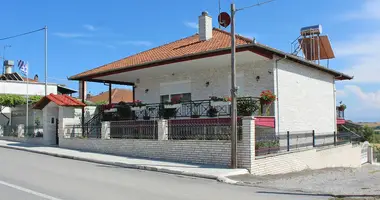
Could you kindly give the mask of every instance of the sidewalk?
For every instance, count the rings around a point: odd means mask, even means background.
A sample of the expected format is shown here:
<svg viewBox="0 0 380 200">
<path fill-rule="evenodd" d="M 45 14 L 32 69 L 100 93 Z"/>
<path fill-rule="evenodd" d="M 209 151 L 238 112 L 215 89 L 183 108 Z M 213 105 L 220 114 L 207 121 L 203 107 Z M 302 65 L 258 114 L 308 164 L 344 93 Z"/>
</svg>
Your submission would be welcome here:
<svg viewBox="0 0 380 200">
<path fill-rule="evenodd" d="M 59 157 L 104 164 L 117 166 L 121 167 L 145 170 L 190 176 L 202 178 L 214 179 L 223 182 L 236 183 L 226 176 L 231 176 L 248 174 L 248 170 L 244 169 L 238 169 L 220 168 L 212 166 L 199 165 L 178 163 L 174 162 L 161 161 L 146 159 L 142 159 L 109 155 L 96 153 L 85 152 L 76 150 L 72 150 L 55 147 L 33 145 L 24 143 L 0 140 L 0 147 L 21 150 L 36 153 Z"/>
</svg>

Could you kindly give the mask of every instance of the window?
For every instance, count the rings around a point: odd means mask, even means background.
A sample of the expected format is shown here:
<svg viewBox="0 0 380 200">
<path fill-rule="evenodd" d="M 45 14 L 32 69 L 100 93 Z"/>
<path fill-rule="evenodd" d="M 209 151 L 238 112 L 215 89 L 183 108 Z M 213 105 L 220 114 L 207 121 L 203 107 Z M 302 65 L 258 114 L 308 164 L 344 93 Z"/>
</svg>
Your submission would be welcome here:
<svg viewBox="0 0 380 200">
<path fill-rule="evenodd" d="M 182 96 L 182 101 L 191 101 L 191 93 L 181 93 L 183 94 L 178 94 L 162 95 L 160 97 L 160 102 L 162 103 L 171 101 L 171 98 L 179 96 Z"/>
</svg>

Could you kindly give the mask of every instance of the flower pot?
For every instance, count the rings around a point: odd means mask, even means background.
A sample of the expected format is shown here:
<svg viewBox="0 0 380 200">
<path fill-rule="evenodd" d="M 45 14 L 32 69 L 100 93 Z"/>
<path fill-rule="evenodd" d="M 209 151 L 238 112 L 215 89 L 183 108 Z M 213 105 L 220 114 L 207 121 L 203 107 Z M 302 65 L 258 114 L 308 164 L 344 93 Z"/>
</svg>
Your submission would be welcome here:
<svg viewBox="0 0 380 200">
<path fill-rule="evenodd" d="M 150 120 L 150 116 L 143 116 L 143 119 L 146 120 Z"/>
<path fill-rule="evenodd" d="M 211 106 L 215 107 L 216 106 L 227 106 L 231 105 L 231 102 L 229 101 L 211 101 Z"/>
<path fill-rule="evenodd" d="M 181 104 L 165 104 L 164 107 L 166 109 L 170 109 L 175 108 L 176 109 L 181 107 Z"/>
<path fill-rule="evenodd" d="M 131 107 L 131 110 L 134 111 L 139 111 L 147 109 L 146 108 L 146 106 L 140 106 L 142 107 L 135 106 L 137 107 Z"/>
</svg>

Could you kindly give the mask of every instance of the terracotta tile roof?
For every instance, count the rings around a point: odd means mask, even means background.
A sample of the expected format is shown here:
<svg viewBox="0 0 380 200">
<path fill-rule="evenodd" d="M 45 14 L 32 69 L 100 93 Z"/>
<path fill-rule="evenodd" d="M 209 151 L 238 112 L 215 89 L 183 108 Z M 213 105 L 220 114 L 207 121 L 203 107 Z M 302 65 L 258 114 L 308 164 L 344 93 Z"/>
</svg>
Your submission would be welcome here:
<svg viewBox="0 0 380 200">
<path fill-rule="evenodd" d="M 198 34 L 163 45 L 128 57 L 122 59 L 90 70 L 76 75 L 69 78 L 74 79 L 82 77 L 89 76 L 99 73 L 105 72 L 111 70 L 115 70 L 134 66 L 152 62 L 194 54 L 230 47 L 231 45 L 231 33 L 215 28 L 213 30 L 213 37 L 206 41 L 200 41 Z M 236 44 L 239 45 L 249 44 L 252 43 L 252 40 L 237 35 L 236 40 Z"/>
<path fill-rule="evenodd" d="M 116 88 L 111 90 L 111 95 L 112 103 L 118 103 L 122 101 L 125 102 L 132 102 L 133 100 L 133 93 L 132 91 L 127 89 L 122 89 Z M 100 102 L 108 102 L 109 94 L 108 90 L 107 92 L 103 92 L 95 96 L 90 96 L 92 97 L 87 98 L 87 100 L 95 103 Z"/>
<path fill-rule="evenodd" d="M 53 102 L 60 106 L 71 107 L 81 107 L 85 106 L 85 104 L 78 100 L 72 97 L 65 95 L 61 95 L 49 94 L 49 95 L 44 97 L 34 105 L 33 109 L 43 109 L 48 103 L 52 101 Z"/>
</svg>

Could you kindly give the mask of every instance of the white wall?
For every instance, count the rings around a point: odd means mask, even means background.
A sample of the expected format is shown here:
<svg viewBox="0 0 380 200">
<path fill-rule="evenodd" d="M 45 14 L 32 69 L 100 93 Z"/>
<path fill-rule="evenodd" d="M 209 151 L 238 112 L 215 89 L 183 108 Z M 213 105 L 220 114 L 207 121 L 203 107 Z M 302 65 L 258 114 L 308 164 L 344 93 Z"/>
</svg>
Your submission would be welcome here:
<svg viewBox="0 0 380 200">
<path fill-rule="evenodd" d="M 289 153 L 278 155 L 269 156 L 258 158 L 254 161 L 251 173 L 255 175 L 268 175 L 281 174 L 295 172 L 310 169 L 318 169 L 336 167 L 351 167 L 355 168 L 361 166 L 361 161 L 360 157 L 361 153 L 361 146 L 353 146 L 350 144 L 344 145 L 320 150 L 314 149 L 299 152 Z"/>
<path fill-rule="evenodd" d="M 26 106 L 24 105 L 20 106 L 19 106 L 11 108 L 12 113 L 11 114 L 12 118 L 11 119 L 11 124 L 12 126 L 16 126 L 20 124 L 25 124 L 26 118 Z M 30 105 L 28 113 L 29 115 L 28 122 L 28 126 L 35 126 L 35 122 L 38 117 L 39 119 L 41 126 L 43 125 L 43 119 L 42 110 L 32 109 Z"/>
<path fill-rule="evenodd" d="M 229 84 L 230 66 L 226 65 L 215 68 L 200 70 L 195 70 L 190 73 L 177 73 L 173 75 L 169 73 L 165 75 L 147 76 L 139 83 L 135 91 L 136 99 L 141 100 L 146 103 L 160 103 L 160 84 L 187 80 L 191 82 L 191 86 L 192 100 L 202 100 L 209 99 L 210 96 L 230 96 L 230 86 Z M 239 87 L 244 89 L 243 91 L 239 91 L 239 96 L 252 96 L 259 97 L 262 90 L 273 90 L 273 73 L 268 73 L 273 71 L 273 61 L 269 60 L 267 61 L 257 61 L 253 63 L 248 63 L 237 65 L 237 74 L 243 75 L 244 85 Z M 210 86 L 206 87 L 205 84 L 206 82 L 210 82 Z M 256 76 L 260 76 L 260 80 L 256 82 Z M 144 93 L 146 89 L 150 89 L 148 93 Z M 239 77 L 237 81 L 239 84 Z"/>
<path fill-rule="evenodd" d="M 11 94 L 26 95 L 27 93 L 27 86 L 26 82 L 8 81 L 0 81 L 0 94 Z M 28 94 L 31 95 L 39 95 L 44 96 L 45 94 L 45 84 L 43 83 L 29 83 L 28 88 Z M 52 84 L 48 84 L 47 90 L 48 94 L 53 93 L 53 94 L 57 94 L 57 85 Z"/>
<path fill-rule="evenodd" d="M 280 132 L 291 131 L 301 131 L 314 130 L 318 133 L 334 133 L 336 124 L 335 117 L 334 81 L 334 77 L 327 73 L 286 60 L 282 60 L 278 62 L 278 105 L 278 111 L 279 116 L 277 125 Z"/>
</svg>

